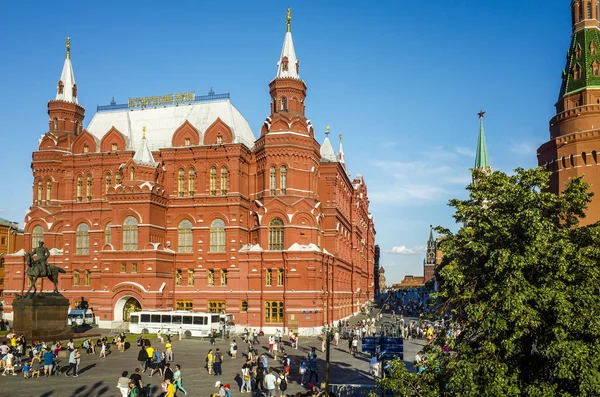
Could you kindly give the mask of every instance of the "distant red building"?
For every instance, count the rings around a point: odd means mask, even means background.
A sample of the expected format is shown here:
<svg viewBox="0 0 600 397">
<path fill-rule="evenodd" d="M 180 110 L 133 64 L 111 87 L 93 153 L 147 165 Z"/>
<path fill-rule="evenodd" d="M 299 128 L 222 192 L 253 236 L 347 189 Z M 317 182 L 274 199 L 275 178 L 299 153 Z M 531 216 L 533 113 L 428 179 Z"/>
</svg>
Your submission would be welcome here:
<svg viewBox="0 0 600 397">
<path fill-rule="evenodd" d="M 229 94 L 198 97 L 194 93 L 130 99 L 128 104 L 101 106 L 84 130 L 84 108 L 78 104 L 78 89 L 73 75 L 69 45 L 55 100 L 48 101 L 49 127 L 33 156 L 33 202 L 25 222 L 25 251 L 30 251 L 40 241 L 53 250 L 50 262 L 68 271 L 60 281 L 60 292 L 75 304 L 82 299 L 88 301 L 104 328 L 115 322 L 127 321 L 130 312 L 142 309 L 187 309 L 235 314 L 236 322 L 265 329 L 318 327 L 356 312 L 373 297 L 375 232 L 365 181 L 360 174 L 351 180 L 345 167 L 342 144 L 336 154 L 327 135 L 319 145 L 311 122 L 305 116 L 306 85 L 300 78 L 289 22 L 275 78 L 269 83 L 271 107 L 257 140 L 248 122 L 230 101 Z M 11 316 L 13 295 L 26 289 L 22 252 L 6 257 L 6 312 Z"/>
</svg>

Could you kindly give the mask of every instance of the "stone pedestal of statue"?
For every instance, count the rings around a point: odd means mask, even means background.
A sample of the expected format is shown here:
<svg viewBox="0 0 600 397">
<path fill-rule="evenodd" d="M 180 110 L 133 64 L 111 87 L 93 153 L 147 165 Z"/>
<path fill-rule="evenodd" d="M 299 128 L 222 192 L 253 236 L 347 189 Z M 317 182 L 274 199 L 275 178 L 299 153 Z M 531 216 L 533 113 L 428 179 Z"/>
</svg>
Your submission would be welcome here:
<svg viewBox="0 0 600 397">
<path fill-rule="evenodd" d="M 36 294 L 17 297 L 13 302 L 13 328 L 15 333 L 24 335 L 28 341 L 39 340 L 44 341 L 67 340 L 72 337 L 73 333 L 71 328 L 68 324 L 68 314 L 69 302 L 66 298 L 59 294 Z"/>
</svg>

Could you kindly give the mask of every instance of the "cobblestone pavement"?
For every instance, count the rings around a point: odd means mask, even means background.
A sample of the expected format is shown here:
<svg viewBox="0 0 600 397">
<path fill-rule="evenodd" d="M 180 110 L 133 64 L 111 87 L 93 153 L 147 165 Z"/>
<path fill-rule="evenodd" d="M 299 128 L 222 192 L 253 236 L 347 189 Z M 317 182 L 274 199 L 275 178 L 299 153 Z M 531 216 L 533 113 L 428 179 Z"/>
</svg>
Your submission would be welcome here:
<svg viewBox="0 0 600 397">
<path fill-rule="evenodd" d="M 0 377 L 0 396 L 26 397 L 71 397 L 80 396 L 99 397 L 122 396 L 116 385 L 121 372 L 127 369 L 131 374 L 137 365 L 138 348 L 134 346 L 125 352 L 119 352 L 113 347 L 112 352 L 105 358 L 100 358 L 96 355 L 82 355 L 80 374 L 77 378 L 60 375 L 47 378 L 24 379 L 21 373 L 16 376 Z M 217 340 L 216 345 L 212 347 L 207 340 L 185 339 L 173 341 L 174 360 L 173 364 L 181 364 L 183 384 L 190 396 L 210 396 L 215 390 L 214 385 L 217 380 L 231 385 L 232 395 L 240 395 L 241 374 L 243 344 L 239 347 L 237 359 L 231 359 L 226 353 L 229 349 L 229 340 Z M 369 374 L 368 356 L 360 353 L 355 357 L 348 353 L 348 342 L 342 339 L 338 346 L 332 345 L 331 356 L 330 384 L 374 384 L 373 378 Z M 297 350 L 286 345 L 286 351 L 293 361 L 287 394 L 290 395 L 307 389 L 299 383 L 298 365 L 301 357 L 305 357 L 313 346 L 317 348 L 319 363 L 319 381 L 325 381 L 325 353 L 321 351 L 321 339 L 316 337 L 309 338 L 299 339 L 300 345 Z M 223 376 L 208 375 L 204 368 L 206 352 L 210 349 L 220 348 L 224 355 Z M 160 395 L 160 379 L 158 374 L 151 378 L 147 371 L 143 376 L 144 383 L 151 392 L 151 397 Z M 422 346 L 422 341 L 405 341 L 405 361 L 410 367 L 415 354 Z M 283 366 L 269 356 L 269 365 L 281 372 Z M 267 352 L 267 337 L 262 337 L 259 352 Z M 151 340 L 152 344 L 160 350 L 165 347 L 157 340 Z M 357 315 L 350 320 L 355 322 L 362 319 L 365 315 Z M 62 358 L 61 364 L 66 368 L 68 359 Z M 259 392 L 254 396 L 262 396 Z"/>
</svg>

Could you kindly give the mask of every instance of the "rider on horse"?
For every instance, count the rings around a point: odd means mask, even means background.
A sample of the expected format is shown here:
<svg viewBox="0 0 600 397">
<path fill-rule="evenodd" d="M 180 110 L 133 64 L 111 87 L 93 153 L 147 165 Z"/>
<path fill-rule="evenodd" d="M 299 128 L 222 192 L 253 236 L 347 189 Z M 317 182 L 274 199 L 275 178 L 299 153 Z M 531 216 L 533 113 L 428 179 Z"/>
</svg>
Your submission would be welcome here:
<svg viewBox="0 0 600 397">
<path fill-rule="evenodd" d="M 43 272 L 47 275 L 51 274 L 50 266 L 47 261 L 47 259 L 50 255 L 50 251 L 44 246 L 44 242 L 40 241 L 38 247 L 34 248 L 31 254 L 32 258 L 35 254 L 36 259 L 35 260 L 35 265 L 40 266 Z"/>
</svg>

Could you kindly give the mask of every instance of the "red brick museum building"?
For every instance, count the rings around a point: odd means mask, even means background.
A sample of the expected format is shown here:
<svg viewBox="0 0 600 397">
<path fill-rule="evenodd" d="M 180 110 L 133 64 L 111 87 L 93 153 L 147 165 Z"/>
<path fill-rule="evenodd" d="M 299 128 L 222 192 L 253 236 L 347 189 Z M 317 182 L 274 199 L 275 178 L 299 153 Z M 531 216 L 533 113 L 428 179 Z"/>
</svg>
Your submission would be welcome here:
<svg viewBox="0 0 600 397">
<path fill-rule="evenodd" d="M 52 251 L 48 262 L 64 269 L 58 288 L 74 307 L 82 298 L 90 304 L 102 327 L 127 320 L 131 311 L 154 309 L 184 309 L 202 312 L 225 312 L 234 315 L 236 323 L 266 330 L 316 328 L 356 312 L 374 296 L 375 229 L 365 181 L 360 174 L 351 179 L 345 165 L 341 140 L 336 154 L 327 133 L 321 145 L 316 139 L 315 130 L 305 114 L 306 84 L 300 77 L 289 21 L 275 77 L 269 84 L 271 104 L 258 139 L 242 114 L 232 104 L 228 93 L 197 96 L 193 93 L 129 99 L 129 103 L 100 106 L 84 129 L 84 108 L 78 103 L 79 91 L 73 75 L 69 44 L 55 99 L 48 102 L 49 126 L 32 157 L 33 187 L 32 204 L 25 220 L 25 252 L 30 252 L 41 240 Z M 5 317 L 12 317 L 12 300 L 27 287 L 23 251 L 5 257 Z M 50 291 L 52 283 L 45 281 L 42 289 Z"/>
</svg>

